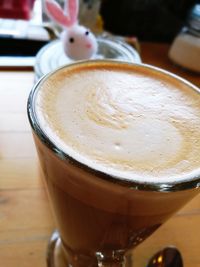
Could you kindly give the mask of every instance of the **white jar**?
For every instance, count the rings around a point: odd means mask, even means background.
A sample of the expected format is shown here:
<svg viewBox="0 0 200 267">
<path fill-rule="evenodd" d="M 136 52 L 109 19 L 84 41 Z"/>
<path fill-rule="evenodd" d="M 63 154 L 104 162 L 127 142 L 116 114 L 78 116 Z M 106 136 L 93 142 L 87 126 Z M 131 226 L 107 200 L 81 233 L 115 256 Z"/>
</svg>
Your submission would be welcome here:
<svg viewBox="0 0 200 267">
<path fill-rule="evenodd" d="M 57 68 L 65 65 L 74 62 L 73 60 L 66 56 L 64 52 L 63 45 L 60 40 L 56 40 L 46 45 L 40 50 L 36 56 L 35 67 L 34 65 L 35 75 L 35 82 L 39 79 L 44 75 L 56 69 Z M 141 63 L 141 59 L 138 52 L 131 46 L 117 38 L 110 39 L 102 36 L 97 37 L 98 47 L 98 51 L 96 55 L 90 60 L 95 59 L 111 59 L 135 63 Z"/>
<path fill-rule="evenodd" d="M 187 27 L 184 27 L 181 32 L 174 40 L 169 52 L 169 58 L 175 63 L 183 67 L 196 72 L 200 72 L 200 4 L 196 4 L 190 13 L 187 23 Z"/>
</svg>

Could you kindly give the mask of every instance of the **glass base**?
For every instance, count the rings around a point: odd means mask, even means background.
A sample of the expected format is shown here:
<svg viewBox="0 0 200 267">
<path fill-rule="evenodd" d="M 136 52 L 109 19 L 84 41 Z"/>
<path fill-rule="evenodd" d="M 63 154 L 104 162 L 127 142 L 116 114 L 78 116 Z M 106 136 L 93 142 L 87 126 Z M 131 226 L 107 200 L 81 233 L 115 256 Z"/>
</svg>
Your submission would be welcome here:
<svg viewBox="0 0 200 267">
<path fill-rule="evenodd" d="M 52 234 L 50 238 L 47 250 L 47 256 L 46 261 L 47 259 L 47 267 L 72 267 L 71 264 L 69 264 L 65 255 L 65 254 L 62 243 L 60 238 L 59 233 L 56 229 Z M 127 254 L 125 257 L 125 261 L 123 265 L 123 266 L 128 267 L 134 266 L 133 265 L 132 254 Z M 109 264 L 109 266 L 116 266 L 114 265 L 116 264 L 112 265 Z M 119 265 L 115 265 L 117 266 L 119 266 Z"/>
<path fill-rule="evenodd" d="M 54 231 L 51 236 L 49 242 L 47 250 L 47 267 L 65 267 L 69 266 L 67 262 L 67 260 L 64 255 L 62 246 L 60 236 L 59 238 L 59 233 L 56 231 Z"/>
</svg>

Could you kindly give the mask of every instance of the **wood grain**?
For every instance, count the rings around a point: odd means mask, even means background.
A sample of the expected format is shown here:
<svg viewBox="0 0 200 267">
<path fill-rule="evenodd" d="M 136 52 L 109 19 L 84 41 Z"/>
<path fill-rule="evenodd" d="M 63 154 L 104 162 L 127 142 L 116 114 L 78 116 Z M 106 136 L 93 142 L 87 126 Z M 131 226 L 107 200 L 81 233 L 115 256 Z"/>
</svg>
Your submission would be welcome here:
<svg viewBox="0 0 200 267">
<path fill-rule="evenodd" d="M 33 85 L 34 75 L 33 71 L 0 71 L 0 182 L 0 266 L 5 267 L 45 267 L 45 254 L 47 242 L 51 232 L 54 228 L 54 223 L 42 180 L 40 169 L 26 114 L 26 106 L 28 95 Z M 200 267 L 200 232 L 199 228 L 200 222 L 200 194 L 189 203 L 154 234 L 142 244 L 134 251 L 134 266 L 141 267 L 146 266 L 147 261 L 153 253 L 167 245 L 174 245 L 181 249 L 184 259 L 185 267 Z M 141 55 L 144 62 L 158 66 L 171 71 L 191 81 L 198 86 L 200 86 L 200 76 L 196 74 L 190 73 L 172 64 L 168 59 L 167 55 L 169 46 L 164 44 L 156 44 L 146 43 L 141 45 Z"/>
</svg>

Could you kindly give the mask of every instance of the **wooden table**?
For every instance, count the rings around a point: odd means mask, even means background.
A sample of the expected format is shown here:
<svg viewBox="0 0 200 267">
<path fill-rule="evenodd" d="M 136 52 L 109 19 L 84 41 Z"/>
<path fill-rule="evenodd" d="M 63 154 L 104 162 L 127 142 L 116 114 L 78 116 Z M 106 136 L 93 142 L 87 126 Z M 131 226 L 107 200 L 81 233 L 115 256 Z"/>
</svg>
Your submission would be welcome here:
<svg viewBox="0 0 200 267">
<path fill-rule="evenodd" d="M 40 170 L 26 114 L 26 104 L 28 95 L 34 82 L 34 75 L 33 71 L 11 71 L 1 70 L 0 73 L 0 267 L 45 267 L 45 253 L 46 247 L 50 234 L 54 228 L 54 224 L 43 184 L 41 180 Z M 135 250 L 134 254 L 136 267 L 144 267 L 147 261 L 153 253 L 167 245 L 175 245 L 182 251 L 185 264 L 185 267 L 200 267 L 200 195 L 194 199 L 177 214 L 158 230 L 153 236 L 148 239 Z M 155 65 L 171 71 L 188 79 L 200 87 L 200 76 L 183 70 L 173 65 L 167 58 L 168 45 L 150 44 L 146 43 L 141 46 L 141 53 L 143 62 Z"/>
</svg>

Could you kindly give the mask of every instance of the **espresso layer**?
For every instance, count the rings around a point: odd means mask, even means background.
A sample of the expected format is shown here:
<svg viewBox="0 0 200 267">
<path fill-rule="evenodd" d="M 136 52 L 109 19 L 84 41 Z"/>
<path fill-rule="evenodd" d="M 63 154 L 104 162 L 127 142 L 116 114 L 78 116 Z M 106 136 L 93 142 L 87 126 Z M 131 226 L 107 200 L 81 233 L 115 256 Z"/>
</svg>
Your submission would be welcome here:
<svg viewBox="0 0 200 267">
<path fill-rule="evenodd" d="M 55 73 L 49 80 L 44 82 L 36 98 L 36 112 L 43 129 L 54 143 L 65 152 L 78 160 L 91 167 L 122 178 L 155 182 L 160 181 L 171 181 L 177 179 L 186 179 L 199 170 L 199 161 L 200 141 L 199 137 L 200 127 L 200 96 L 191 86 L 161 72 L 156 71 L 146 67 L 122 65 L 109 63 L 101 65 L 97 63 L 82 67 L 72 67 Z"/>
</svg>

